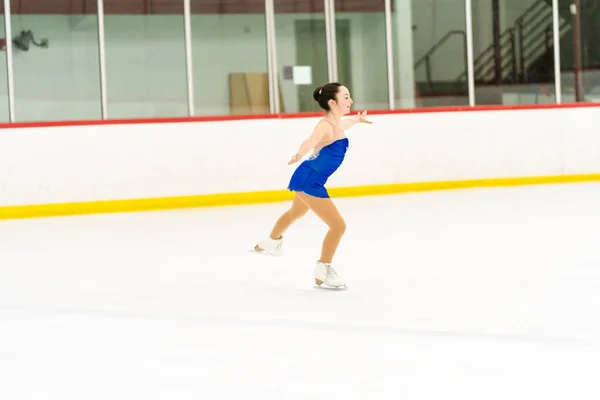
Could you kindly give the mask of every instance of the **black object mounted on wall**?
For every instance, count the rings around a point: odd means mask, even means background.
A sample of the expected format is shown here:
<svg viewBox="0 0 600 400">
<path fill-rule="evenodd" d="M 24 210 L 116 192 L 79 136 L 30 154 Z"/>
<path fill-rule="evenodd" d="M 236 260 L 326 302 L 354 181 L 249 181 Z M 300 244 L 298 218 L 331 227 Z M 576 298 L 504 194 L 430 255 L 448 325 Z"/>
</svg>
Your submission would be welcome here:
<svg viewBox="0 0 600 400">
<path fill-rule="evenodd" d="M 49 47 L 48 39 L 44 38 L 43 37 L 39 43 L 35 40 L 32 30 L 22 30 L 18 37 L 14 38 L 13 41 L 14 46 L 20 50 L 24 51 L 28 51 L 31 43 L 38 47 L 47 48 Z"/>
</svg>

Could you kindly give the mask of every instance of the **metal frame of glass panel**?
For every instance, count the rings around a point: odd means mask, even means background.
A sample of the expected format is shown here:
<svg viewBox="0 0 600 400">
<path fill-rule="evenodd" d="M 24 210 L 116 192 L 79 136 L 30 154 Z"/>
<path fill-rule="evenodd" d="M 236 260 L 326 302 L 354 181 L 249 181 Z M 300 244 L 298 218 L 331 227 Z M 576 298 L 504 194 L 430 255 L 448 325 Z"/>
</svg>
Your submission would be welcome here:
<svg viewBox="0 0 600 400">
<path fill-rule="evenodd" d="M 560 52 L 560 34 L 559 29 L 560 25 L 559 14 L 559 9 L 558 0 L 552 0 L 553 24 L 553 35 L 554 57 L 555 88 L 555 95 L 556 103 L 560 105 L 562 101 L 561 74 L 560 61 L 561 57 Z"/>
<path fill-rule="evenodd" d="M 472 19 L 472 5 L 471 0 L 465 0 L 465 16 L 467 55 L 467 70 L 468 92 L 469 104 L 471 107 L 475 105 L 475 93 L 474 70 L 473 40 Z"/>
<path fill-rule="evenodd" d="M 280 99 L 278 81 L 278 70 L 276 46 L 275 29 L 274 0 L 265 0 L 265 24 L 266 34 L 267 56 L 268 85 L 269 89 L 269 94 L 270 112 L 277 115 L 280 111 Z"/>
<path fill-rule="evenodd" d="M 101 102 L 101 115 L 104 120 L 108 119 L 107 102 L 106 70 L 105 43 L 104 20 L 104 4 L 103 0 L 97 0 L 97 18 L 98 40 L 99 61 Z"/>
<path fill-rule="evenodd" d="M 336 36 L 335 13 L 335 0 L 324 0 L 324 11 L 326 35 L 328 71 L 329 82 L 338 82 L 337 54 L 337 41 Z"/>
<path fill-rule="evenodd" d="M 184 34 L 185 46 L 186 68 L 187 93 L 188 111 L 188 116 L 194 116 L 195 112 L 194 104 L 193 67 L 192 58 L 193 58 L 191 46 L 191 9 L 190 0 L 183 0 L 184 10 Z"/>
<path fill-rule="evenodd" d="M 385 27 L 386 49 L 387 74 L 388 94 L 388 107 L 391 111 L 395 109 L 395 92 L 394 69 L 393 58 L 394 60 L 392 33 L 392 0 L 385 0 Z"/>
<path fill-rule="evenodd" d="M 4 14 L 6 43 L 6 55 L 7 77 L 8 102 L 9 110 L 9 122 L 15 122 L 14 92 L 13 65 L 13 51 L 12 34 L 11 15 L 10 0 L 4 0 Z"/>
</svg>

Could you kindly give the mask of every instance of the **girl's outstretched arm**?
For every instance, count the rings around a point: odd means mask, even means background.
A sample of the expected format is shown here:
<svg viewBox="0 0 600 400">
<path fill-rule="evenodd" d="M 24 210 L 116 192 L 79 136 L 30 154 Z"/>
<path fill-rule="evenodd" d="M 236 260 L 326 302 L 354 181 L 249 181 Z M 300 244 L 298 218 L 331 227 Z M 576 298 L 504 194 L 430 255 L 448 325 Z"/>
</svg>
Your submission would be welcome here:
<svg viewBox="0 0 600 400">
<path fill-rule="evenodd" d="M 292 157 L 288 164 L 292 164 L 300 160 L 304 155 L 315 147 L 321 140 L 324 136 L 331 132 L 331 126 L 325 121 L 320 121 L 315 128 L 310 136 L 302 143 L 298 152 L 294 155 Z"/>
<path fill-rule="evenodd" d="M 356 115 L 350 118 L 345 119 L 340 122 L 340 129 L 345 130 L 349 129 L 358 123 L 363 123 L 372 124 L 372 122 L 366 119 L 367 111 L 363 111 L 362 113 L 360 112 Z"/>
</svg>

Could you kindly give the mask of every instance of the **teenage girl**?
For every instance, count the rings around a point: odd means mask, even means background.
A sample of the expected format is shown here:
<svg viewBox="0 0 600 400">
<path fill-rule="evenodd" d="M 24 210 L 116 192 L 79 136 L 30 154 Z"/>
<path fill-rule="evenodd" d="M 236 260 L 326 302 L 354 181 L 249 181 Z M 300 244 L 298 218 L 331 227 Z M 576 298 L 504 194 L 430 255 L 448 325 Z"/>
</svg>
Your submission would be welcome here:
<svg viewBox="0 0 600 400">
<path fill-rule="evenodd" d="M 298 152 L 293 155 L 288 165 L 298 162 L 312 149 L 312 155 L 298 166 L 291 178 L 288 189 L 295 193 L 292 205 L 276 222 L 269 236 L 258 243 L 254 251 L 265 252 L 278 257 L 282 254 L 283 233 L 290 227 L 292 223 L 305 215 L 309 208 L 328 225 L 329 230 L 324 239 L 320 258 L 317 262 L 314 275 L 317 285 L 324 284 L 333 287 L 345 286 L 345 280 L 337 274 L 331 265 L 335 252 L 346 229 L 346 224 L 324 186 L 328 179 L 343 162 L 348 146 L 348 140 L 343 132 L 357 123 L 373 123 L 366 119 L 366 111 L 359 113 L 354 117 L 342 120 L 342 116 L 349 113 L 353 102 L 347 88 L 339 83 L 333 82 L 316 88 L 312 96 L 326 113 L 325 118 L 318 122 L 311 135 L 302 143 Z"/>
</svg>

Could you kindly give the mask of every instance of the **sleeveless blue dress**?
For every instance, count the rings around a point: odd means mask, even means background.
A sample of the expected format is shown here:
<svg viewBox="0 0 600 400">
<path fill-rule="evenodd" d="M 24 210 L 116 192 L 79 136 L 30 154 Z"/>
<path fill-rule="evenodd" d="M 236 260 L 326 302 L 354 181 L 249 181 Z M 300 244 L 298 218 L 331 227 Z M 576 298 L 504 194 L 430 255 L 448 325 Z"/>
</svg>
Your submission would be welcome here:
<svg viewBox="0 0 600 400">
<path fill-rule="evenodd" d="M 330 197 L 324 185 L 328 179 L 339 167 L 342 163 L 345 157 L 349 142 L 347 138 L 343 138 L 337 140 L 322 148 L 308 159 L 300 164 L 291 177 L 288 187 L 290 191 L 302 192 L 309 195 L 321 198 L 328 198 Z"/>
</svg>

